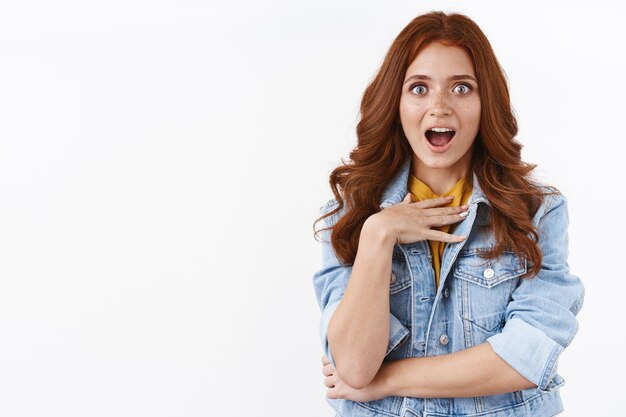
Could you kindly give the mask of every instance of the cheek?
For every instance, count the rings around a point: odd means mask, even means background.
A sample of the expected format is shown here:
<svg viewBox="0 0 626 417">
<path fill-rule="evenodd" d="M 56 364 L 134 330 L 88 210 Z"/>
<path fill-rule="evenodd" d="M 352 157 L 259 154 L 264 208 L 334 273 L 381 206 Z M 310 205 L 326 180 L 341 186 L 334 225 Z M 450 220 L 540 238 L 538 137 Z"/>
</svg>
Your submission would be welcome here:
<svg viewBox="0 0 626 417">
<path fill-rule="evenodd" d="M 411 110 L 405 103 L 401 102 L 399 107 L 399 111 L 400 121 L 404 129 L 411 129 L 412 121 L 413 117 L 411 111 Z"/>
<path fill-rule="evenodd" d="M 423 112 L 422 106 L 418 105 L 417 103 L 413 103 L 409 100 L 401 100 L 399 107 L 399 113 L 402 120 L 405 121 L 414 123 L 418 120 L 418 116 Z"/>
<path fill-rule="evenodd" d="M 399 112 L 402 117 L 403 117 L 406 115 L 407 111 L 407 107 L 406 102 L 402 99 L 401 99 L 399 107 Z"/>
<path fill-rule="evenodd" d="M 479 101 L 476 103 L 469 103 L 462 108 L 462 117 L 464 122 L 466 126 L 473 126 L 478 127 L 480 123 L 481 111 L 481 106 Z"/>
</svg>

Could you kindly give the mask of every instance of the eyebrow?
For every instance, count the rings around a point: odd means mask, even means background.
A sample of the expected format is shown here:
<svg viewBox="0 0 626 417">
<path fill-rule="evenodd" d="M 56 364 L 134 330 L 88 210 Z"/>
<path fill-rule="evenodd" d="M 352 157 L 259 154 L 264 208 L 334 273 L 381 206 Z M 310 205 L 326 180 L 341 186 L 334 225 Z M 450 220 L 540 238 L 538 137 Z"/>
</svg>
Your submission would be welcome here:
<svg viewBox="0 0 626 417">
<path fill-rule="evenodd" d="M 467 74 L 463 74 L 461 75 L 454 75 L 448 78 L 449 81 L 457 80 L 468 79 L 472 80 L 478 84 L 477 80 L 472 76 Z M 414 74 L 405 80 L 404 84 L 405 84 L 414 79 L 428 80 L 432 80 L 432 78 L 426 75 L 418 74 Z"/>
</svg>

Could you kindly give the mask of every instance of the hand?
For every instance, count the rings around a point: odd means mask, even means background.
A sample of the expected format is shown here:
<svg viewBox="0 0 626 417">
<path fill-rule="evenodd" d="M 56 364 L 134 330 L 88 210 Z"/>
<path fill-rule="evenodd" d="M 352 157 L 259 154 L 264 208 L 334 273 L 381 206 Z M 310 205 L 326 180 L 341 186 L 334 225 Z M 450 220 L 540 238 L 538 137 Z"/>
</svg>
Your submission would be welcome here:
<svg viewBox="0 0 626 417">
<path fill-rule="evenodd" d="M 395 243 L 411 243 L 423 240 L 431 240 L 445 242 L 459 242 L 464 240 L 466 236 L 459 236 L 432 229 L 430 228 L 454 224 L 462 221 L 468 214 L 469 205 L 454 207 L 443 207 L 452 201 L 453 197 L 442 197 L 415 202 L 411 202 L 411 196 L 409 192 L 402 202 L 388 207 L 368 218 L 364 226 L 382 229 L 383 233 L 391 233 L 395 239 Z"/>
<path fill-rule="evenodd" d="M 329 389 L 326 396 L 332 399 L 346 399 L 360 402 L 364 402 L 376 400 L 384 398 L 388 396 L 384 390 L 384 386 L 379 382 L 380 378 L 375 378 L 367 387 L 360 389 L 355 389 L 346 384 L 340 377 L 335 368 L 330 362 L 324 354 L 322 360 L 323 367 L 322 372 L 325 376 L 324 383 Z"/>
</svg>

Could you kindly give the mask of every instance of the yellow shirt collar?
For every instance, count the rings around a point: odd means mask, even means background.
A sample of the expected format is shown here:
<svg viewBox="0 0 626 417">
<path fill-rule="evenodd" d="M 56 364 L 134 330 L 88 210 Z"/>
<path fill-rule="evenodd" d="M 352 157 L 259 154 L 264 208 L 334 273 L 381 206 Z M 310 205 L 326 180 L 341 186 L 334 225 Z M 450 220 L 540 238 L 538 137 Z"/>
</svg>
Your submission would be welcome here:
<svg viewBox="0 0 626 417">
<path fill-rule="evenodd" d="M 436 194 L 424 183 L 412 174 L 409 174 L 408 191 L 412 194 L 413 202 L 440 197 L 454 195 L 454 200 L 447 206 L 460 206 L 464 196 L 463 191 L 465 183 L 465 177 L 463 177 L 446 192 L 440 195 Z M 470 192 L 464 197 L 469 197 Z"/>
</svg>

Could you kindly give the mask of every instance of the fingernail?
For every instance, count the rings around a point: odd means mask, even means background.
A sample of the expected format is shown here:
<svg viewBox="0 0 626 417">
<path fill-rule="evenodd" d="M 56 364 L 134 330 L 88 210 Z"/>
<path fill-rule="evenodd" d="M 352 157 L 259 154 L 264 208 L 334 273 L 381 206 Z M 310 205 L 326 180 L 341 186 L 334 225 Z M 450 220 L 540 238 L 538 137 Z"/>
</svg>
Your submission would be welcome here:
<svg viewBox="0 0 626 417">
<path fill-rule="evenodd" d="M 459 216 L 464 217 L 465 217 L 470 213 L 467 211 L 460 213 Z"/>
</svg>

